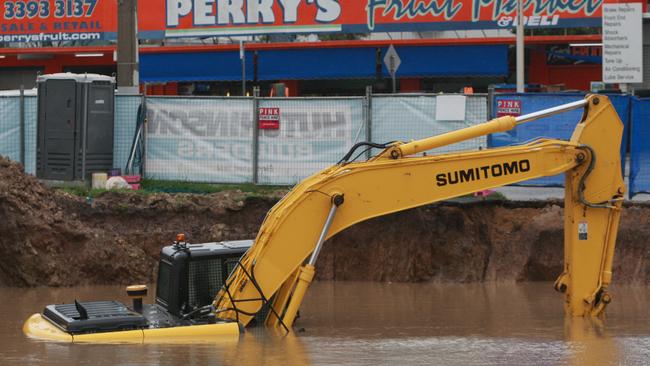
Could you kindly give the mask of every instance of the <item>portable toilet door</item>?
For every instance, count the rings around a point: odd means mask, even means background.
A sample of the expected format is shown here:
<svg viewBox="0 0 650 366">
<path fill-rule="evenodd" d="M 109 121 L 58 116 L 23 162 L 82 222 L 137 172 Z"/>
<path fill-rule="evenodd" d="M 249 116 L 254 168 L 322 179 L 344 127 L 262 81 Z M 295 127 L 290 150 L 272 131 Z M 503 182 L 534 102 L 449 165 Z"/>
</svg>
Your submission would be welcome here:
<svg viewBox="0 0 650 366">
<path fill-rule="evenodd" d="M 38 84 L 38 135 L 37 158 L 37 176 L 44 179 L 69 181 L 74 179 L 76 133 L 78 128 L 76 115 L 77 109 L 77 84 L 75 79 L 65 79 L 55 78 L 40 80 Z"/>
<path fill-rule="evenodd" d="M 90 179 L 92 173 L 109 171 L 113 167 L 114 127 L 114 110 L 115 86 L 112 78 L 96 75 L 92 75 L 79 82 L 80 108 L 81 121 L 80 136 L 77 140 L 77 150 L 75 179 L 80 180 Z"/>
</svg>

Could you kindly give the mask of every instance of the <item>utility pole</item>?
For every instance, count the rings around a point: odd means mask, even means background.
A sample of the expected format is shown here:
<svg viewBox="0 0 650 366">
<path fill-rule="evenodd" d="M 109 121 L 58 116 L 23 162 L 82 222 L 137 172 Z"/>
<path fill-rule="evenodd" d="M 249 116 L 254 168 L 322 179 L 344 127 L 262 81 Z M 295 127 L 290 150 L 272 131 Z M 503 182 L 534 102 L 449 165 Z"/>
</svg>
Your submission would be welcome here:
<svg viewBox="0 0 650 366">
<path fill-rule="evenodd" d="M 524 86 L 524 69 L 525 65 L 524 56 L 524 26 L 523 3 L 524 0 L 517 0 L 517 16 L 516 39 L 516 90 L 518 93 L 522 93 L 525 91 Z"/>
<path fill-rule="evenodd" d="M 117 84 L 119 92 L 139 94 L 139 66 L 137 28 L 137 0 L 118 0 L 118 28 L 117 51 Z"/>
<path fill-rule="evenodd" d="M 246 61 L 245 48 L 245 44 L 243 40 L 240 40 L 240 56 L 242 71 L 242 96 L 246 97 Z"/>
</svg>

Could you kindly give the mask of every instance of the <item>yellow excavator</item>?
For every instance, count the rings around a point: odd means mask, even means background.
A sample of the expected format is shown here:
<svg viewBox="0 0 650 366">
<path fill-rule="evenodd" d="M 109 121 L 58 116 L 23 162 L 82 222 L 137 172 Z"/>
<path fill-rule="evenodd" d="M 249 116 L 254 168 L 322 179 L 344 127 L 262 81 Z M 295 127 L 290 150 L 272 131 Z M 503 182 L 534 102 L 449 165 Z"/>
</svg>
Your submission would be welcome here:
<svg viewBox="0 0 650 366">
<path fill-rule="evenodd" d="M 324 242 L 337 233 L 357 223 L 371 218 L 484 190 L 537 178 L 565 173 L 564 240 L 564 270 L 555 283 L 555 289 L 565 294 L 565 309 L 568 316 L 599 316 L 612 298 L 609 290 L 616 237 L 625 190 L 622 174 L 620 147 L 623 134 L 623 125 L 608 98 L 600 95 L 588 95 L 586 99 L 518 117 L 504 116 L 484 123 L 417 141 L 380 144 L 364 142 L 356 144 L 337 164 L 303 180 L 269 211 L 254 241 L 195 244 L 187 244 L 182 236 L 162 251 L 155 304 L 143 306 L 141 300 L 147 289 L 131 286 L 129 294 L 135 298 L 132 309 L 118 302 L 78 302 L 74 304 L 48 305 L 42 314 L 34 314 L 24 325 L 24 333 L 34 338 L 78 342 L 166 342 L 199 340 L 224 335 L 238 336 L 247 326 L 262 325 L 286 333 L 290 332 L 304 296 L 315 275 L 315 265 Z M 568 141 L 543 138 L 520 145 L 488 150 L 431 155 L 430 150 L 488 134 L 512 130 L 518 125 L 574 109 L 584 109 L 582 117 Z M 369 149 L 382 149 L 378 154 L 366 161 L 355 161 Z"/>
</svg>

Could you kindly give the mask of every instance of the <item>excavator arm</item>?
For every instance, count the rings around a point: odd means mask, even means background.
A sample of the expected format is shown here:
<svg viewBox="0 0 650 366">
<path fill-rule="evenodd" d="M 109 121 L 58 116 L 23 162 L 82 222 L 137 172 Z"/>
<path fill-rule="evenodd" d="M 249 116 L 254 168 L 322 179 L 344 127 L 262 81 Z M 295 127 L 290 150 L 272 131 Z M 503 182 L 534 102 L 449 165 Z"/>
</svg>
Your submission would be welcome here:
<svg viewBox="0 0 650 366">
<path fill-rule="evenodd" d="M 624 189 L 620 158 L 620 143 L 624 127 L 609 100 L 603 96 L 591 95 L 584 100 L 521 117 L 503 117 L 478 125 L 425 139 L 406 143 L 392 143 L 371 160 L 360 162 L 343 161 L 302 181 L 268 212 L 253 245 L 232 273 L 213 303 L 217 318 L 235 320 L 246 326 L 262 308 L 269 309 L 265 319 L 266 326 L 282 328 L 289 332 L 305 293 L 315 273 L 315 263 L 324 241 L 348 227 L 368 219 L 487 189 L 566 172 L 564 271 L 557 280 L 555 288 L 566 293 L 566 309 L 569 314 L 579 316 L 600 314 L 611 299 L 607 289 L 611 281 L 612 260 Z M 425 152 L 434 148 L 492 133 L 511 130 L 518 125 L 546 116 L 582 107 L 585 111 L 570 140 L 539 139 L 522 145 L 479 151 L 427 156 Z"/>
</svg>

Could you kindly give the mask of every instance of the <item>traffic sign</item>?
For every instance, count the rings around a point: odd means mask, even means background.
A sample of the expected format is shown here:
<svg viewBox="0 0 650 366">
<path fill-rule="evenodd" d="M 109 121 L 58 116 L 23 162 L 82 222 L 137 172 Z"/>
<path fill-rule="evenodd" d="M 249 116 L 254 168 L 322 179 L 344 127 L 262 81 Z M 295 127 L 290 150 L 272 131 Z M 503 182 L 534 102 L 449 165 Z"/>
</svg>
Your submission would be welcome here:
<svg viewBox="0 0 650 366">
<path fill-rule="evenodd" d="M 401 60 L 396 50 L 393 45 L 390 45 L 383 60 L 391 76 L 394 77 L 401 64 Z"/>
</svg>

